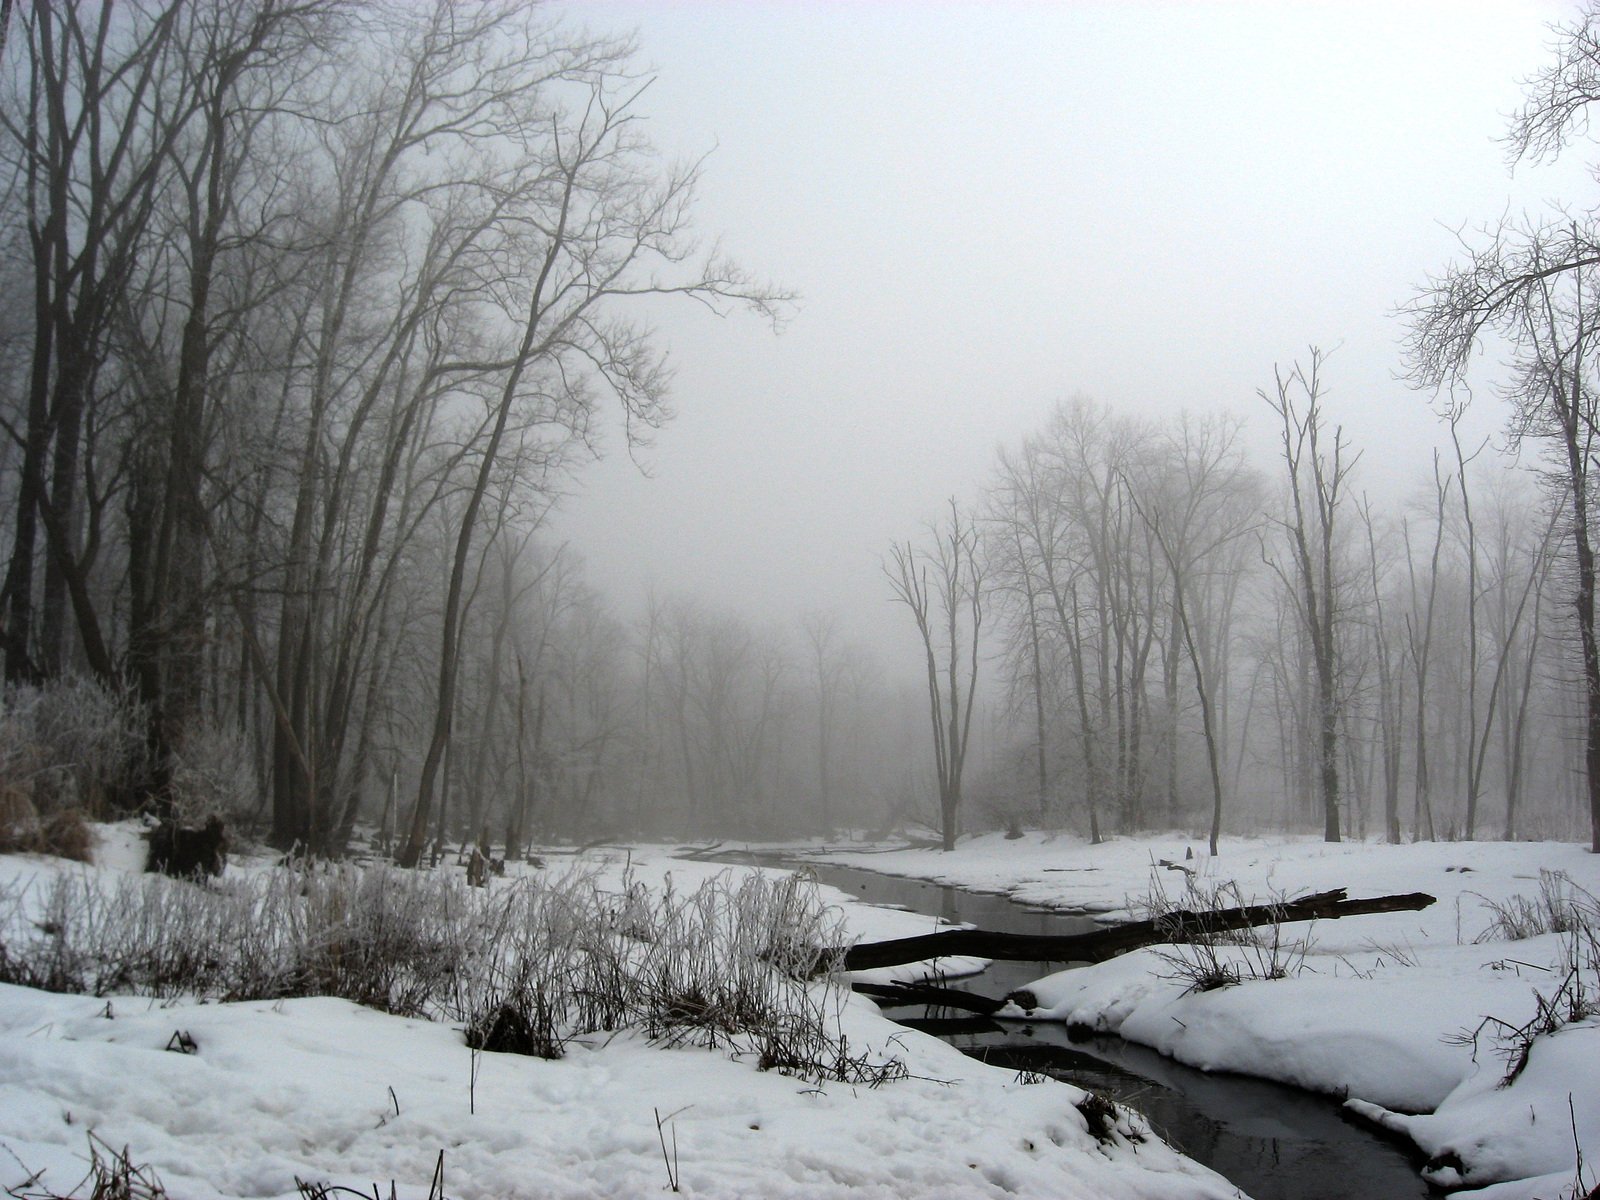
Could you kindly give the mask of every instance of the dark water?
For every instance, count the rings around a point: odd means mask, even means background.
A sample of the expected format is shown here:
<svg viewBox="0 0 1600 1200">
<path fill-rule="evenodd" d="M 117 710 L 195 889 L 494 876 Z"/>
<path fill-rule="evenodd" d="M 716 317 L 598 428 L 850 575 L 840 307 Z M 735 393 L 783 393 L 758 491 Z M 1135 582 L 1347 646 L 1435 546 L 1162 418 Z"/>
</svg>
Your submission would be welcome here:
<svg viewBox="0 0 1600 1200">
<path fill-rule="evenodd" d="M 1437 1195 L 1422 1181 L 1411 1158 L 1401 1148 L 1346 1118 L 1336 1100 L 1274 1083 L 1184 1067 L 1142 1046 L 1103 1036 L 1076 1042 L 1059 1023 L 1025 1024 L 901 1009 L 892 1014 L 907 1024 L 939 1034 L 968 1054 L 1006 1067 L 1040 1072 L 1109 1096 L 1140 1111 L 1167 1142 L 1228 1178 L 1255 1200 L 1406 1200 Z M 827 864 L 812 864 L 819 880 L 874 903 L 898 906 L 991 930 L 1035 934 L 1070 934 L 1098 927 L 1089 917 L 1027 908 L 1008 899 Z M 950 984 L 998 997 L 1062 966 L 1044 963 L 997 963 L 979 975 Z"/>
</svg>

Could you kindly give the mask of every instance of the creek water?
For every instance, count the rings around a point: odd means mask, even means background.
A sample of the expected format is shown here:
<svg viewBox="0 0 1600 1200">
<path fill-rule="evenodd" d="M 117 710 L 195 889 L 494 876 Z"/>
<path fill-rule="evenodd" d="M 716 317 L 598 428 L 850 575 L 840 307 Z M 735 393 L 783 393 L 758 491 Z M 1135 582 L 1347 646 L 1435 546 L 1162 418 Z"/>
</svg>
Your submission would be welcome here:
<svg viewBox="0 0 1600 1200">
<path fill-rule="evenodd" d="M 1106 1095 L 1141 1112 L 1166 1141 L 1225 1176 L 1253 1200 L 1346 1200 L 1353 1197 L 1406 1200 L 1437 1195 L 1419 1176 L 1414 1161 L 1398 1146 L 1345 1117 L 1337 1100 L 1278 1084 L 1237 1075 L 1204 1072 L 1183 1066 L 1144 1047 L 1111 1037 L 1076 1039 L 1061 1024 L 1003 1022 L 903 1008 L 890 1013 L 905 1024 L 938 1034 L 972 1056 L 1006 1067 L 1046 1074 Z M 820 880 L 869 902 L 900 907 L 989 930 L 1035 934 L 1070 934 L 1098 927 L 1083 915 L 1030 908 L 1001 897 L 823 863 L 808 863 Z M 997 962 L 981 974 L 949 983 L 991 996 L 1001 996 L 1061 967 L 1043 962 Z"/>
</svg>

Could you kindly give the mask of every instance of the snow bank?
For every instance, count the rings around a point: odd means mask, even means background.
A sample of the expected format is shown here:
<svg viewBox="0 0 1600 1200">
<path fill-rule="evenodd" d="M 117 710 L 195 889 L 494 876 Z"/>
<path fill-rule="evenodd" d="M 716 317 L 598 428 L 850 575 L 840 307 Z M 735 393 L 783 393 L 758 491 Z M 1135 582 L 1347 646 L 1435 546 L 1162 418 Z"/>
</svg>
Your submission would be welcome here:
<svg viewBox="0 0 1600 1200">
<path fill-rule="evenodd" d="M 132 997 L 93 1000 L 0 987 L 0 1187 L 41 1168 L 50 1184 L 69 1185 L 81 1177 L 87 1130 L 153 1167 L 173 1194 L 191 1198 L 293 1196 L 295 1176 L 359 1188 L 398 1179 L 402 1196 L 424 1196 L 440 1149 L 444 1151 L 446 1191 L 452 1197 L 612 1197 L 656 1194 L 669 1182 L 655 1123 L 662 1116 L 684 1195 L 707 1197 L 948 1196 L 1205 1197 L 1234 1195 L 1222 1181 L 1154 1141 L 1101 1149 L 1074 1108 L 1077 1089 L 1055 1084 L 1023 1086 L 1002 1071 L 983 1067 L 934 1039 L 891 1027 L 867 1005 L 852 1001 L 842 1019 L 852 1044 L 899 1052 L 920 1077 L 874 1090 L 790 1079 L 707 1051 L 657 1049 L 629 1036 L 579 1047 L 559 1062 L 484 1053 L 475 1064 L 457 1029 L 392 1017 L 332 999 L 156 1008 Z M 199 1045 L 193 1056 L 163 1050 L 178 1029 Z"/>
<path fill-rule="evenodd" d="M 1491 902 L 1538 894 L 1540 870 L 1560 870 L 1591 893 L 1600 894 L 1600 858 L 1575 845 L 1543 843 L 1326 844 L 1305 839 L 1226 839 L 1218 857 L 1184 857 L 1193 844 L 1171 837 L 1120 839 L 1095 848 L 1071 837 L 1034 834 L 1018 842 L 991 835 L 965 842 L 950 854 L 919 850 L 829 855 L 852 865 L 1006 894 L 1021 902 L 1125 916 L 1150 887 L 1152 869 L 1169 885 L 1182 877 L 1159 867 L 1159 859 L 1181 862 L 1206 884 L 1234 880 L 1246 899 L 1347 887 L 1352 897 L 1424 890 L 1438 900 L 1424 911 L 1364 916 L 1285 929 L 1310 937 L 1310 951 L 1295 976 L 1191 993 L 1165 950 L 1145 949 L 1106 963 L 1060 972 L 1028 985 L 1036 1004 L 1003 1015 L 1074 1023 L 1121 1035 L 1200 1069 L 1245 1073 L 1349 1098 L 1351 1110 L 1411 1139 L 1435 1161 L 1426 1176 L 1443 1187 L 1494 1185 L 1481 1194 L 1509 1200 L 1572 1194 L 1578 1144 L 1591 1165 L 1600 1159 L 1600 1026 L 1592 1020 L 1537 1041 L 1527 1067 L 1508 1088 L 1499 1086 L 1507 1068 L 1488 1029 L 1473 1043 L 1469 1035 L 1491 1016 L 1519 1025 L 1536 1013 L 1535 988 L 1548 994 L 1562 974 L 1563 937 L 1552 934 L 1515 941 L 1474 941 L 1492 924 Z"/>
<path fill-rule="evenodd" d="M 1225 1180 L 1172 1151 L 1131 1118 L 1107 1144 L 1095 1139 L 1075 1106 L 1084 1093 L 1062 1082 L 1024 1083 L 1010 1072 L 975 1062 L 944 1043 L 887 1022 L 870 1003 L 835 991 L 837 1028 L 853 1054 L 901 1058 L 913 1077 L 875 1089 L 787 1077 L 718 1051 L 655 1048 L 635 1034 L 586 1038 L 558 1061 L 468 1051 L 459 1028 L 387 1015 L 329 998 L 223 1004 L 66 996 L 0 985 L 0 1189 L 44 1171 L 37 1184 L 68 1192 L 84 1175 L 89 1133 L 155 1170 L 172 1195 L 192 1199 L 296 1196 L 296 1178 L 384 1192 L 421 1200 L 443 1150 L 445 1193 L 456 1200 L 643 1196 L 664 1193 L 672 1177 L 689 1197 L 884 1197 L 1217 1198 L 1237 1195 Z M 691 887 L 713 869 L 649 853 L 595 858 L 595 870 Z M 875 937 L 927 931 L 927 918 L 849 906 L 848 918 L 870 924 Z M 60 868 L 44 859 L 0 860 L 0 879 L 19 881 Z M 192 1055 L 166 1049 L 179 1031 L 194 1041 Z M 136 857 L 119 840 L 118 861 Z"/>
</svg>

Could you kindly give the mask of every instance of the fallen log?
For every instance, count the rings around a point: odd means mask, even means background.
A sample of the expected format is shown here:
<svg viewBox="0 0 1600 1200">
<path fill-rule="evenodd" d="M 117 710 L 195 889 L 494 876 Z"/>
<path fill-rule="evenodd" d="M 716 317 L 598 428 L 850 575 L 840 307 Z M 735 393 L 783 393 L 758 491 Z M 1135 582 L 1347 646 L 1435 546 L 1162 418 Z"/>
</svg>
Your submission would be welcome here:
<svg viewBox="0 0 1600 1200">
<path fill-rule="evenodd" d="M 967 991 L 930 985 L 905 983 L 876 984 L 857 982 L 852 984 L 852 991 L 871 997 L 882 1006 L 930 1006 L 991 1015 L 1006 1005 L 1007 1001 Z"/>
<path fill-rule="evenodd" d="M 1099 962 L 1148 945 L 1195 942 L 1228 931 L 1269 924 L 1335 919 L 1357 915 L 1420 910 L 1436 902 L 1434 896 L 1418 893 L 1350 900 L 1342 888 L 1282 902 L 1199 912 L 1179 910 L 1148 920 L 1131 922 L 1081 934 L 1063 935 L 1033 935 L 962 929 L 856 945 L 845 951 L 842 965 L 849 971 L 912 963 L 943 956 L 971 956 L 1010 961 Z"/>
</svg>

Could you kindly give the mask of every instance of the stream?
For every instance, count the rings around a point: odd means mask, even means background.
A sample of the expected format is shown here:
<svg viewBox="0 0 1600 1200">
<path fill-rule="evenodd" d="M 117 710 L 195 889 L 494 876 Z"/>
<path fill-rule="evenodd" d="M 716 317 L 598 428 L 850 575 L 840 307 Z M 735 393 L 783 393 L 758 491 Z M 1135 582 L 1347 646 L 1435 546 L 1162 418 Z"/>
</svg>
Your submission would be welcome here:
<svg viewBox="0 0 1600 1200">
<path fill-rule="evenodd" d="M 1024 1024 L 964 1015 L 957 1019 L 905 1008 L 890 1011 L 901 1023 L 937 1034 L 974 1057 L 1009 1068 L 1039 1072 L 1106 1095 L 1141 1112 L 1165 1141 L 1221 1174 L 1255 1200 L 1340 1200 L 1359 1196 L 1398 1200 L 1435 1196 L 1404 1149 L 1345 1117 L 1336 1099 L 1245 1076 L 1198 1071 L 1114 1036 L 1075 1040 L 1064 1026 L 1053 1022 Z M 1100 927 L 1088 916 L 1029 908 L 1005 898 L 848 867 L 807 862 L 819 880 L 872 903 L 900 907 L 989 930 L 1033 934 L 1072 934 Z M 1057 963 L 997 962 L 980 974 L 948 984 L 999 997 L 1061 967 Z"/>
</svg>

